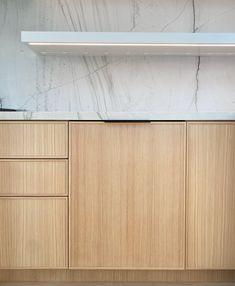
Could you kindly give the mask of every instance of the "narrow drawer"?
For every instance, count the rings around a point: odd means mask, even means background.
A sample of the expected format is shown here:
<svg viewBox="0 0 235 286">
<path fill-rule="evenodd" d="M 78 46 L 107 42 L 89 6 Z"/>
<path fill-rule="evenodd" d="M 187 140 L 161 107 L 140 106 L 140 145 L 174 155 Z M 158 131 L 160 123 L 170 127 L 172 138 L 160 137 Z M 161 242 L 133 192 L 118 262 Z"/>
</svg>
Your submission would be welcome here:
<svg viewBox="0 0 235 286">
<path fill-rule="evenodd" d="M 67 158 L 68 154 L 68 126 L 67 122 L 53 122 L 29 121 L 25 122 L 19 121 L 0 121 L 0 158 Z"/>
<path fill-rule="evenodd" d="M 4 160 L 0 159 L 0 196 L 62 196 L 68 194 L 68 163 L 66 159 L 48 160 L 12 160 Z"/>
<path fill-rule="evenodd" d="M 0 269 L 41 269 L 64 268 L 68 267 L 68 243 L 67 198 L 0 198 Z"/>
</svg>

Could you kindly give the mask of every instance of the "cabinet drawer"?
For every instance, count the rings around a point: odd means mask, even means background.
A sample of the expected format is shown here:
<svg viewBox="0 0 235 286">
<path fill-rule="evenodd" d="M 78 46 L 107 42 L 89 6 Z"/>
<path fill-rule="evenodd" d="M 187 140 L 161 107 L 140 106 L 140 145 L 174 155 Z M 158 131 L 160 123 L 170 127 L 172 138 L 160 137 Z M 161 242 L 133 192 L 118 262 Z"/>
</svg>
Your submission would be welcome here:
<svg viewBox="0 0 235 286">
<path fill-rule="evenodd" d="M 55 268 L 66 268 L 68 259 L 67 253 L 68 243 L 67 239 L 68 235 L 67 230 L 67 198 L 0 198 L 0 268 L 5 269 L 24 269 Z"/>
<path fill-rule="evenodd" d="M 68 126 L 67 122 L 24 122 L 20 121 L 14 122 L 5 122 L 1 121 L 0 124 L 0 158 L 66 158 L 68 153 Z"/>
<path fill-rule="evenodd" d="M 60 160 L 0 160 L 0 196 L 25 196 L 23 195 L 31 196 L 35 195 L 44 196 L 60 196 L 67 195 L 68 191 L 68 167 L 67 160 L 62 159 Z"/>
</svg>

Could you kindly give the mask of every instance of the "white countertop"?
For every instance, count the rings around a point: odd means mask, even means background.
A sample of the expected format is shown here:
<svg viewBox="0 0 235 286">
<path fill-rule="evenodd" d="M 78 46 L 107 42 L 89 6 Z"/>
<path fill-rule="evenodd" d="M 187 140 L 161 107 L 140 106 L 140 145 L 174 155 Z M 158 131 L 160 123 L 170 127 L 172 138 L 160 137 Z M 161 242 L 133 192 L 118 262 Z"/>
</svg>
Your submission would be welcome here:
<svg viewBox="0 0 235 286">
<path fill-rule="evenodd" d="M 136 120 L 161 121 L 186 120 L 190 121 L 193 120 L 235 120 L 235 112 L 227 112 L 222 113 L 218 112 L 177 113 L 171 113 L 137 112 L 33 112 L 28 111 L 24 112 L 0 112 L 0 120 L 102 120 Z"/>
</svg>

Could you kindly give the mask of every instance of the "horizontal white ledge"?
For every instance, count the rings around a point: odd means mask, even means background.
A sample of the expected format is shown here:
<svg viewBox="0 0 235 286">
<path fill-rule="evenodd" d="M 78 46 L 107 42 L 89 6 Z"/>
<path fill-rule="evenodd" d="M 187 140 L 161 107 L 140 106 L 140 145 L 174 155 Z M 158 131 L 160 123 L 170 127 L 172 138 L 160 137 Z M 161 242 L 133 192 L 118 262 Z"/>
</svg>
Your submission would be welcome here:
<svg viewBox="0 0 235 286">
<path fill-rule="evenodd" d="M 21 41 L 29 45 L 34 51 L 44 54 L 69 54 L 88 55 L 92 56 L 99 55 L 235 55 L 235 33 L 164 33 L 114 32 L 21 32 Z"/>
<path fill-rule="evenodd" d="M 235 112 L 208 112 L 180 113 L 181 112 L 175 113 L 147 112 L 97 112 L 93 111 L 89 112 L 65 112 L 40 112 L 26 111 L 24 112 L 0 112 L 0 120 L 85 120 L 97 120 L 101 121 L 110 120 L 131 120 L 135 121 L 139 120 L 156 121 L 193 121 L 202 120 L 206 121 L 213 120 L 222 120 L 235 121 Z"/>
</svg>

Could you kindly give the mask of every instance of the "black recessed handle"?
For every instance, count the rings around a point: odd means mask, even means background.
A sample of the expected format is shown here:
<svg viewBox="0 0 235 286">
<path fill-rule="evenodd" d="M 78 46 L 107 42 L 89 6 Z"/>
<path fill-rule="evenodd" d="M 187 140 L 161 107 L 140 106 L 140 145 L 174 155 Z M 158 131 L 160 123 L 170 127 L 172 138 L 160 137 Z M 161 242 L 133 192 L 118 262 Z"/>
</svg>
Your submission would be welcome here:
<svg viewBox="0 0 235 286">
<path fill-rule="evenodd" d="M 18 110 L 14 109 L 2 108 L 1 109 L 0 107 L 0 112 L 6 112 L 10 111 L 14 112 Z"/>
<path fill-rule="evenodd" d="M 150 123 L 153 121 L 149 120 L 103 120 L 104 123 Z"/>
</svg>

